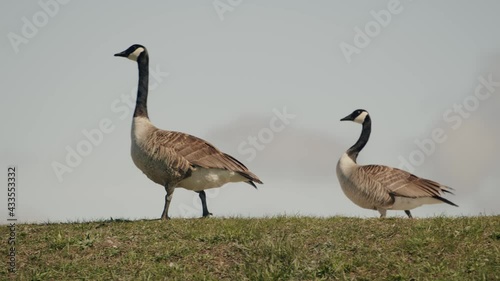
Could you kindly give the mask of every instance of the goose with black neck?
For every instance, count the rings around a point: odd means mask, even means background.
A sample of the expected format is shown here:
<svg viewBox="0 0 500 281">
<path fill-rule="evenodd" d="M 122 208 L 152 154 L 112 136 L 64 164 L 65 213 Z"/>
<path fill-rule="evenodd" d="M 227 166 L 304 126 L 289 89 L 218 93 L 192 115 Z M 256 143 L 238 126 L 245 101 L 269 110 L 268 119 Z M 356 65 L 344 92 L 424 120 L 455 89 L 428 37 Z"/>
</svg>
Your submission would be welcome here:
<svg viewBox="0 0 500 281">
<path fill-rule="evenodd" d="M 362 125 L 362 131 L 360 136 L 356 143 L 345 152 L 337 163 L 336 172 L 341 187 L 346 196 L 354 203 L 362 208 L 375 210 L 379 211 L 381 217 L 385 217 L 387 210 L 404 210 L 408 217 L 413 218 L 410 210 L 425 204 L 429 204 L 446 203 L 450 205 L 458 207 L 456 204 L 442 197 L 443 193 L 448 193 L 452 194 L 452 188 L 440 184 L 434 181 L 418 177 L 410 173 L 399 169 L 381 165 L 357 165 L 357 158 L 360 151 L 364 148 L 368 141 L 371 133 L 371 118 L 367 111 L 359 108 L 339 121 L 352 121 Z"/>
<path fill-rule="evenodd" d="M 170 219 L 168 212 L 175 188 L 180 187 L 197 192 L 201 200 L 203 218 L 211 215 L 207 206 L 205 190 L 219 187 L 230 182 L 244 182 L 256 187 L 255 183 L 262 184 L 262 181 L 243 164 L 233 157 L 222 152 L 211 144 L 204 140 L 188 134 L 172 131 L 162 130 L 154 126 L 149 119 L 147 106 L 149 73 L 149 57 L 147 49 L 142 45 L 136 44 L 114 56 L 124 57 L 137 62 L 139 75 L 137 96 L 132 125 L 131 136 L 131 153 L 134 164 L 152 181 L 163 186 L 166 192 L 163 211 L 161 215 L 161 219 Z"/>
</svg>

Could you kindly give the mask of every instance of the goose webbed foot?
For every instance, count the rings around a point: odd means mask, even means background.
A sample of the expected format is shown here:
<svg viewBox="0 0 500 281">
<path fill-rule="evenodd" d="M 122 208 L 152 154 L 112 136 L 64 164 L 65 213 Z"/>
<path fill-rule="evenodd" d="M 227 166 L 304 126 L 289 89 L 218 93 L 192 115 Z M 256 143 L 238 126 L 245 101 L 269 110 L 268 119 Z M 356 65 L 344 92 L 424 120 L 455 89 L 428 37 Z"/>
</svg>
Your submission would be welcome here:
<svg viewBox="0 0 500 281">
<path fill-rule="evenodd" d="M 209 213 L 204 213 L 201 218 L 208 218 L 213 215 L 212 213 L 208 212 Z"/>
</svg>

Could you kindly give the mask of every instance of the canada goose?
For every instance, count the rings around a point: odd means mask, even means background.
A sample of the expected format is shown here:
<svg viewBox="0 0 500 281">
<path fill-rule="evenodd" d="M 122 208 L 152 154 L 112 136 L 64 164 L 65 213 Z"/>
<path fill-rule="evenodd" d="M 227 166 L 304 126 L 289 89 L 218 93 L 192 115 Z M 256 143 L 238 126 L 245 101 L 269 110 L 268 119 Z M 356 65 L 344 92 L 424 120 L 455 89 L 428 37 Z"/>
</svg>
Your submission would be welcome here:
<svg viewBox="0 0 500 281">
<path fill-rule="evenodd" d="M 203 218 L 211 215 L 207 207 L 205 189 L 220 187 L 229 182 L 245 182 L 255 187 L 254 182 L 262 184 L 259 178 L 251 172 L 240 162 L 231 156 L 220 151 L 209 143 L 201 139 L 185 133 L 162 130 L 155 127 L 149 120 L 147 108 L 149 69 L 149 59 L 147 50 L 144 46 L 136 44 L 113 56 L 124 57 L 137 62 L 139 73 L 137 99 L 133 119 L 131 134 L 132 143 L 131 148 L 132 159 L 136 166 L 152 181 L 163 186 L 166 191 L 164 207 L 161 217 L 163 219 L 169 219 L 168 213 L 169 207 L 175 188 L 180 187 L 198 192 L 202 203 Z"/>
<path fill-rule="evenodd" d="M 337 164 L 336 171 L 339 182 L 343 191 L 348 198 L 357 205 L 363 208 L 378 210 L 381 216 L 385 218 L 387 210 L 404 210 L 408 217 L 412 218 L 410 210 L 425 204 L 446 203 L 458 207 L 457 205 L 440 196 L 445 193 L 451 193 L 452 188 L 448 187 L 427 179 L 420 178 L 408 172 L 395 168 L 379 165 L 367 165 L 361 166 L 356 163 L 356 159 L 359 153 L 364 147 L 368 141 L 371 131 L 371 118 L 367 111 L 362 109 L 358 109 L 339 121 L 353 121 L 362 125 L 362 132 L 357 142 L 344 153 Z"/>
</svg>

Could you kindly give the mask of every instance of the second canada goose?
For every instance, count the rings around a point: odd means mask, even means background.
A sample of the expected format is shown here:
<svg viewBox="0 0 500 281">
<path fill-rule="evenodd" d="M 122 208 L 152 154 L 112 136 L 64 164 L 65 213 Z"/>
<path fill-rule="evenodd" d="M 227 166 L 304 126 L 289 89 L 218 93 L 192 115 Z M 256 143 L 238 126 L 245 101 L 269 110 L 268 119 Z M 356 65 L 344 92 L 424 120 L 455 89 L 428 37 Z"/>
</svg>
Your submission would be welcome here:
<svg viewBox="0 0 500 281">
<path fill-rule="evenodd" d="M 169 207 L 175 188 L 180 187 L 198 192 L 202 203 L 203 218 L 212 214 L 207 209 L 205 189 L 216 188 L 230 182 L 245 182 L 255 187 L 254 182 L 262 184 L 261 180 L 241 163 L 233 157 L 220 151 L 215 147 L 206 141 L 188 134 L 158 129 L 149 121 L 147 106 L 149 70 L 149 58 L 147 50 L 144 46 L 136 44 L 114 56 L 125 57 L 138 63 L 139 76 L 137 98 L 133 119 L 131 136 L 132 142 L 131 151 L 133 162 L 150 180 L 165 187 L 166 193 L 163 211 L 161 217 L 163 219 L 169 219 L 168 213 Z"/>
<path fill-rule="evenodd" d="M 445 193 L 451 193 L 452 188 L 448 187 L 427 179 L 421 178 L 400 169 L 379 165 L 367 165 L 361 166 L 356 163 L 357 156 L 367 143 L 371 132 L 371 118 L 367 111 L 362 109 L 358 109 L 339 121 L 353 121 L 362 125 L 362 132 L 357 142 L 344 153 L 338 162 L 336 169 L 337 176 L 342 189 L 346 196 L 357 205 L 363 208 L 368 209 L 378 210 L 381 216 L 385 218 L 387 210 L 404 210 L 408 217 L 412 218 L 410 210 L 425 204 L 446 203 L 458 207 L 457 205 L 446 199 L 441 196 Z"/>
</svg>

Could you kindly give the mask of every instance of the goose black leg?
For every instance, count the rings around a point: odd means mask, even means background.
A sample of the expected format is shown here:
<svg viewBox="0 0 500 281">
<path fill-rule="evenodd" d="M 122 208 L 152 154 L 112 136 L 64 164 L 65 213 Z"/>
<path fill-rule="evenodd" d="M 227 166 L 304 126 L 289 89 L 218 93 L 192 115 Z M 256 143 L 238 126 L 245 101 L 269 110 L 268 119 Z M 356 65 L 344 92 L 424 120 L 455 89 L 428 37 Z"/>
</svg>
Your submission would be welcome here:
<svg viewBox="0 0 500 281">
<path fill-rule="evenodd" d="M 165 187 L 166 192 L 164 208 L 161 217 L 161 219 L 167 220 L 171 218 L 168 216 L 168 212 L 169 206 L 171 202 L 173 196 L 174 190 L 175 192 L 175 187 L 169 187 L 167 184 Z"/>
<path fill-rule="evenodd" d="M 202 203 L 203 213 L 203 217 L 207 217 L 213 214 L 208 211 L 206 200 L 206 196 L 205 191 L 201 191 L 199 192 L 198 192 Z"/>
<path fill-rule="evenodd" d="M 405 212 L 408 216 L 409 218 L 413 218 L 411 213 L 410 210 L 405 210 Z"/>
</svg>

